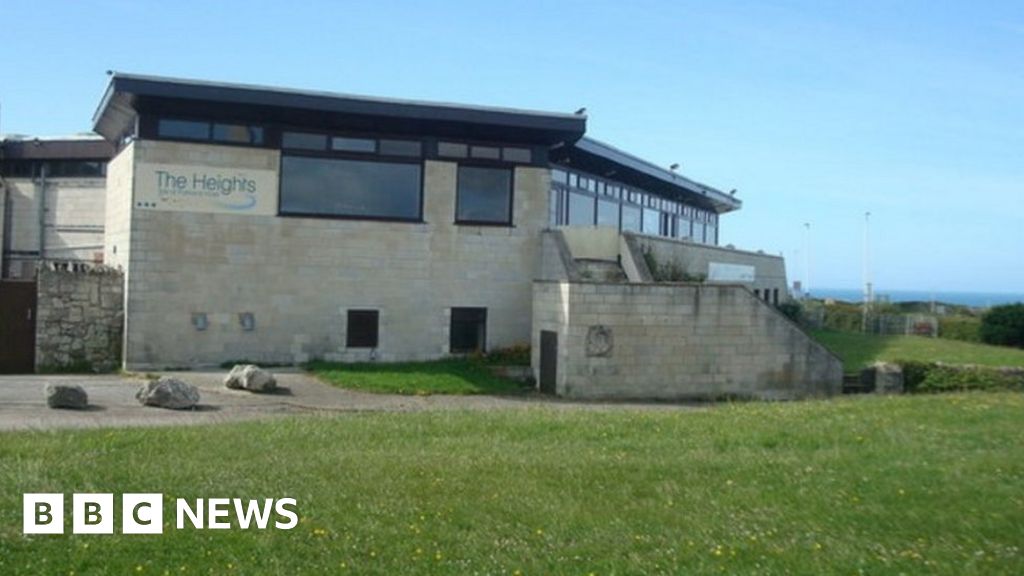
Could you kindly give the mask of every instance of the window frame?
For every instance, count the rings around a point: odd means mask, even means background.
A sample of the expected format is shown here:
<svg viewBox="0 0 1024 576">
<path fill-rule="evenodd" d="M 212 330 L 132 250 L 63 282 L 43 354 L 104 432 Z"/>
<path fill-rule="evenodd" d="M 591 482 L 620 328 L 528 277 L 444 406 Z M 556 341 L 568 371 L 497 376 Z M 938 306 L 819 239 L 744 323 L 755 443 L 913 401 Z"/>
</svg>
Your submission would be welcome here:
<svg viewBox="0 0 1024 576">
<path fill-rule="evenodd" d="M 515 164 L 491 161 L 481 161 L 477 159 L 467 159 L 456 163 L 456 196 L 454 220 L 454 225 L 502 227 L 515 228 L 515 195 L 516 175 Z M 508 208 L 508 220 L 503 222 L 490 220 L 468 220 L 459 218 L 459 207 L 462 194 L 460 185 L 461 167 L 482 168 L 508 171 L 509 175 Z"/>
<path fill-rule="evenodd" d="M 277 216 L 285 218 L 308 218 L 342 220 L 387 222 L 420 224 L 424 223 L 425 164 L 422 158 L 381 156 L 370 154 L 330 152 L 321 154 L 317 151 L 304 151 L 300 153 L 291 152 L 286 154 L 282 149 L 279 160 L 278 181 L 278 197 Z M 417 165 L 419 172 L 419 211 L 416 217 L 410 218 L 387 216 L 311 213 L 305 212 L 285 211 L 282 202 L 284 194 L 284 172 L 283 165 L 286 157 L 312 158 L 326 160 L 348 160 L 392 164 L 400 164 Z"/>
</svg>

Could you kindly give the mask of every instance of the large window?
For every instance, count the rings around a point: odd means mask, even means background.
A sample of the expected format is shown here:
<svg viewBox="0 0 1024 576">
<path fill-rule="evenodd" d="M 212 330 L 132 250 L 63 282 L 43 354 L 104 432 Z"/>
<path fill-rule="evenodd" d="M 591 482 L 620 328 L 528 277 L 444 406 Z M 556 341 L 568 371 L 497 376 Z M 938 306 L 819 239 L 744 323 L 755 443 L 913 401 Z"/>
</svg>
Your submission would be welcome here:
<svg viewBox="0 0 1024 576">
<path fill-rule="evenodd" d="M 412 163 L 295 156 L 282 156 L 280 208 L 282 214 L 404 220 L 421 221 L 422 183 L 422 172 L 420 163 Z"/>
<path fill-rule="evenodd" d="M 450 353 L 482 352 L 486 350 L 486 328 L 487 308 L 451 308 L 450 337 Z"/>
<path fill-rule="evenodd" d="M 608 226 L 618 228 L 619 224 L 619 202 L 602 198 L 598 200 L 597 219 L 598 226 Z"/>
<path fill-rule="evenodd" d="M 458 166 L 456 222 L 463 223 L 512 225 L 512 169 L 474 166 Z"/>
<path fill-rule="evenodd" d="M 157 123 L 157 137 L 171 139 L 221 142 L 231 144 L 254 145 L 262 145 L 264 141 L 264 131 L 262 126 L 245 124 L 217 123 L 213 122 L 167 118 L 160 118 Z"/>
<path fill-rule="evenodd" d="M 570 226 L 594 225 L 595 221 L 595 198 L 575 192 L 569 192 L 569 207 L 568 222 Z"/>
</svg>

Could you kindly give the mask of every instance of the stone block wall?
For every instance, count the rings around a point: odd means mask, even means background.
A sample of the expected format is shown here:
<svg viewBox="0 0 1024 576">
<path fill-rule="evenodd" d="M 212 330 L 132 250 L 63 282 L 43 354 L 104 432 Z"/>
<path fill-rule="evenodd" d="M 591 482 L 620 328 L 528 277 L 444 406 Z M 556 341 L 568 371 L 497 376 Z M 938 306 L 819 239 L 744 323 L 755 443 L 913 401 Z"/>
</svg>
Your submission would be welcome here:
<svg viewBox="0 0 1024 576">
<path fill-rule="evenodd" d="M 540 167 L 515 167 L 513 227 L 455 225 L 457 163 L 426 160 L 423 172 L 424 223 L 413 223 L 154 210 L 131 206 L 128 235 L 117 241 L 115 219 L 108 223 L 108 251 L 118 244 L 118 262 L 127 254 L 125 365 L 132 369 L 219 364 L 230 360 L 299 363 L 315 358 L 343 361 L 434 359 L 448 355 L 451 307 L 487 307 L 487 348 L 509 346 L 529 342 L 533 280 L 541 268 L 541 232 L 547 224 L 548 171 Z M 277 171 L 279 151 L 156 141 L 136 141 L 130 150 L 137 177 L 141 165 L 174 164 Z M 379 310 L 379 348 L 346 348 L 347 311 L 351 309 Z M 127 175 L 115 185 L 118 158 L 111 164 L 111 197 L 131 197 L 132 181 Z M 239 314 L 250 313 L 256 322 L 252 331 L 242 328 Z M 200 331 L 193 323 L 194 315 L 205 315 L 208 324 Z"/>
<path fill-rule="evenodd" d="M 110 371 L 120 366 L 123 328 L 123 277 L 120 271 L 101 267 L 82 272 L 62 271 L 40 266 L 37 279 L 36 371 L 47 371 L 70 367 L 100 371 Z"/>
<path fill-rule="evenodd" d="M 734 397 L 769 399 L 790 399 L 838 394 L 841 390 L 842 366 L 839 359 L 743 286 L 696 284 L 610 284 L 535 281 L 534 286 L 533 368 L 539 379 L 540 331 L 549 330 L 558 333 L 558 365 L 556 390 L 559 395 L 578 398 L 629 398 L 674 400 Z"/>
</svg>

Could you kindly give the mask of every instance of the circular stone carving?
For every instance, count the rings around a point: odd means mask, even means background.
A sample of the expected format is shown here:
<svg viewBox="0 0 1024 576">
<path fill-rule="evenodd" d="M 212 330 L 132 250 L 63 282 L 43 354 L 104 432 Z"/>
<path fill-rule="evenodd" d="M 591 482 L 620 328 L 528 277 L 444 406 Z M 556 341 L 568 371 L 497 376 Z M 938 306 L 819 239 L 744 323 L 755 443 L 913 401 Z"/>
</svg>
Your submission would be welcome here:
<svg viewBox="0 0 1024 576">
<path fill-rule="evenodd" d="M 603 325 L 595 325 L 589 327 L 586 339 L 586 355 L 590 357 L 603 357 L 610 356 L 613 349 L 613 333 L 610 327 Z"/>
</svg>

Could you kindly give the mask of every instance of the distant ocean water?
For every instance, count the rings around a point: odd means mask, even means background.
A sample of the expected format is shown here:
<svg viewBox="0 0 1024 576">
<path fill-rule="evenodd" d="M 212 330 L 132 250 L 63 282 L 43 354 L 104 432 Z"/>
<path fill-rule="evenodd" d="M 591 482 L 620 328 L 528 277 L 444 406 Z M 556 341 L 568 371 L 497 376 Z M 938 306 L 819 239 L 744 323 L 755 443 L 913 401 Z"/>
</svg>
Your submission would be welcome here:
<svg viewBox="0 0 1024 576">
<path fill-rule="evenodd" d="M 997 305 L 1024 302 L 1024 293 L 957 292 L 900 290 L 877 290 L 876 298 L 888 297 L 890 302 L 908 302 L 912 301 L 945 303 L 977 307 L 988 307 Z M 811 296 L 817 298 L 827 298 L 855 302 L 861 301 L 863 297 L 860 289 L 841 289 L 821 288 L 811 290 Z"/>
</svg>

